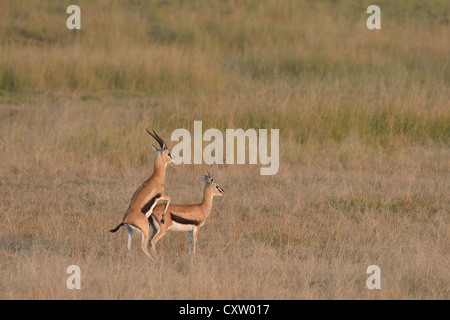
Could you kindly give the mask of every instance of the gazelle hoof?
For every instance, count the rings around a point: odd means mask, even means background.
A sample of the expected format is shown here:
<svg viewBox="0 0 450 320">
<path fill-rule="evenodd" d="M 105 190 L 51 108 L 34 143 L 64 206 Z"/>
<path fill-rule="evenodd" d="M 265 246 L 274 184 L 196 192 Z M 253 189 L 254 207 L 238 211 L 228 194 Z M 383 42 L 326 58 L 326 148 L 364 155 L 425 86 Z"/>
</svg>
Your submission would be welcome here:
<svg viewBox="0 0 450 320">
<path fill-rule="evenodd" d="M 163 219 L 161 219 L 161 223 L 164 224 L 165 220 Z"/>
</svg>

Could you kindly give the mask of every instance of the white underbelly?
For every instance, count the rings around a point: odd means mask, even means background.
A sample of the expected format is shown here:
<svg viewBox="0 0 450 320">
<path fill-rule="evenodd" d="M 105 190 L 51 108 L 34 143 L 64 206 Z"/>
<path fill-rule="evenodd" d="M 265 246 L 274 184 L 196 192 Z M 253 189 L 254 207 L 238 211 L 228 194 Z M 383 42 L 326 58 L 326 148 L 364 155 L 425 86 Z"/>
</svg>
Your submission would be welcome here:
<svg viewBox="0 0 450 320">
<path fill-rule="evenodd" d="M 180 232 L 186 232 L 194 230 L 195 227 L 196 229 L 196 226 L 191 224 L 181 224 L 174 221 L 172 221 L 172 225 L 168 228 L 168 230 Z"/>
</svg>

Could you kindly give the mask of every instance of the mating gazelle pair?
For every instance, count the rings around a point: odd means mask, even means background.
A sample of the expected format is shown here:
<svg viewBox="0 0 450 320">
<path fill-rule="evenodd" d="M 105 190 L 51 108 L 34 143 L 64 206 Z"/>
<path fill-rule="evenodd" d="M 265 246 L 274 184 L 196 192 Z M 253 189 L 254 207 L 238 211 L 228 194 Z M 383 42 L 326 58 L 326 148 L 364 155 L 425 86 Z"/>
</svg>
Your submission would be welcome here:
<svg viewBox="0 0 450 320">
<path fill-rule="evenodd" d="M 135 230 L 141 234 L 141 248 L 148 257 L 153 258 L 147 249 L 150 227 L 153 231 L 150 239 L 153 251 L 156 257 L 156 251 L 155 247 L 156 243 L 168 230 L 179 231 L 188 231 L 190 243 L 189 252 L 195 253 L 195 248 L 199 229 L 204 223 L 206 218 L 210 212 L 212 204 L 212 198 L 216 195 L 223 195 L 224 191 L 215 183 L 209 173 L 205 178 L 206 184 L 202 203 L 191 205 L 171 205 L 169 197 L 164 195 L 165 172 L 168 163 L 172 163 L 174 158 L 170 153 L 164 140 L 153 131 L 153 135 L 148 129 L 147 131 L 160 145 L 160 149 L 153 147 L 154 151 L 156 152 L 154 164 L 154 172 L 135 192 L 128 208 L 121 223 L 114 229 L 109 231 L 114 233 L 123 226 L 128 234 L 128 241 L 127 246 L 129 251 L 131 248 L 132 238 Z M 156 205 L 160 201 L 164 201 L 166 205 Z M 169 211 L 169 214 L 166 221 L 166 212 Z"/>
</svg>

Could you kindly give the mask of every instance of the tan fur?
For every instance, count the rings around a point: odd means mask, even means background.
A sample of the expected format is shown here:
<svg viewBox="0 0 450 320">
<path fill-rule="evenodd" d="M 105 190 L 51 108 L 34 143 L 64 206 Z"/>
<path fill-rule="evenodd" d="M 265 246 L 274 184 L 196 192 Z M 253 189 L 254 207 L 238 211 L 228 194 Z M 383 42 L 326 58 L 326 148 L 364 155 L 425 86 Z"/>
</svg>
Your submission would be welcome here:
<svg viewBox="0 0 450 320">
<path fill-rule="evenodd" d="M 156 242 L 160 239 L 171 229 L 173 229 L 175 223 L 173 215 L 175 215 L 185 220 L 189 220 L 196 223 L 192 225 L 193 240 L 190 246 L 190 253 L 193 245 L 193 254 L 195 254 L 196 244 L 200 227 L 203 225 L 211 210 L 213 197 L 218 195 L 223 196 L 223 190 L 215 183 L 211 181 L 206 184 L 204 191 L 203 201 L 199 204 L 185 205 L 179 205 L 171 204 L 168 206 L 166 218 L 163 224 L 161 221 L 161 217 L 164 211 L 164 206 L 159 205 L 153 210 L 152 214 L 149 218 L 149 224 L 154 226 L 154 233 L 151 242 L 152 249 L 155 256 L 156 256 Z M 186 228 L 190 228 L 188 224 L 185 224 Z M 189 231 L 187 230 L 173 230 L 176 231 Z"/>
<path fill-rule="evenodd" d="M 153 173 L 135 192 L 132 198 L 129 206 L 124 215 L 122 222 L 115 230 L 111 230 L 111 232 L 115 232 L 123 225 L 130 225 L 135 228 L 139 229 L 142 233 L 142 243 L 141 248 L 148 257 L 152 258 L 147 248 L 149 237 L 149 226 L 147 218 L 152 212 L 142 212 L 142 208 L 153 198 L 159 195 L 159 197 L 155 199 L 155 202 L 161 201 L 165 201 L 166 205 L 162 205 L 164 213 L 164 208 L 167 208 L 170 202 L 170 198 L 162 193 L 165 189 L 164 182 L 165 184 L 166 165 L 172 162 L 172 157 L 169 150 L 166 148 L 164 142 L 164 147 L 157 149 L 153 147 L 156 152 L 154 164 L 154 169 Z M 131 241 L 133 233 L 132 228 L 126 228 L 129 237 L 128 244 L 128 249 L 131 249 Z"/>
</svg>

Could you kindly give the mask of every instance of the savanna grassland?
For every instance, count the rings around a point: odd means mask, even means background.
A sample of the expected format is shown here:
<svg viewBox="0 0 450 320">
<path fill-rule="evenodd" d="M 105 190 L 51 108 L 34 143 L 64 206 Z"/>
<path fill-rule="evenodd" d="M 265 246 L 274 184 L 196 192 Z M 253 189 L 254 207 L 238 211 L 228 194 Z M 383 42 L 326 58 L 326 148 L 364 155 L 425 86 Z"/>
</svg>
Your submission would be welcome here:
<svg viewBox="0 0 450 320">
<path fill-rule="evenodd" d="M 71 1 L 0 1 L 0 299 L 450 299 L 450 273 L 450 63 L 450 3 L 444 0 L 420 1 L 376 1 L 381 10 L 381 30 L 366 29 L 367 8 L 373 1 L 132 1 L 76 1 L 81 8 L 82 30 L 66 29 L 67 9 Z M 203 120 L 203 129 L 252 128 L 280 128 L 280 171 L 274 176 L 259 176 L 260 165 L 168 165 L 166 191 L 174 203 L 192 203 L 202 200 L 203 173 L 210 170 L 227 195 L 214 200 L 212 212 L 200 232 L 196 258 L 188 257 L 188 238 L 186 233 L 170 233 L 158 242 L 159 259 L 151 262 L 138 248 L 140 239 L 134 241 L 131 255 L 126 251 L 126 232 L 109 233 L 121 220 L 135 189 L 152 173 L 154 153 L 145 128 L 155 129 L 172 146 L 169 135 L 179 127 L 193 132 L 193 120 Z M 81 290 L 66 289 L 67 267 L 73 264 L 81 267 Z M 378 265 L 381 269 L 381 290 L 367 290 L 367 266 Z"/>
</svg>

